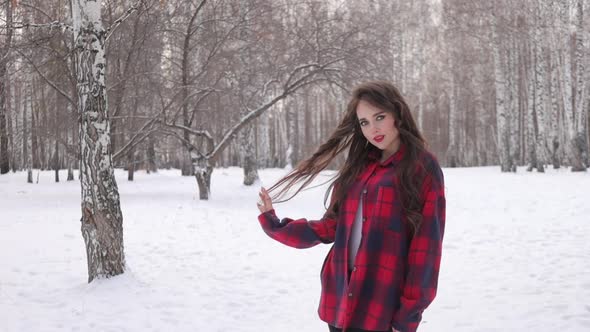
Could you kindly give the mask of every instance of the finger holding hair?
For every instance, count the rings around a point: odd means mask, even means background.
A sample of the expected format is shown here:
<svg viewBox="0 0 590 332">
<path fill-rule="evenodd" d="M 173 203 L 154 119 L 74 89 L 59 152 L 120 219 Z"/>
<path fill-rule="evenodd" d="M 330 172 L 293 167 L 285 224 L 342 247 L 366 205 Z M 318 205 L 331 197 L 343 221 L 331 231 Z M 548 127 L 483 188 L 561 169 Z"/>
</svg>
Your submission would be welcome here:
<svg viewBox="0 0 590 332">
<path fill-rule="evenodd" d="M 267 190 L 263 187 L 261 187 L 261 189 L 259 193 L 260 200 L 257 204 L 258 208 L 262 214 L 263 213 L 269 211 L 273 209 L 272 202 L 272 200 L 269 195 Z"/>
</svg>

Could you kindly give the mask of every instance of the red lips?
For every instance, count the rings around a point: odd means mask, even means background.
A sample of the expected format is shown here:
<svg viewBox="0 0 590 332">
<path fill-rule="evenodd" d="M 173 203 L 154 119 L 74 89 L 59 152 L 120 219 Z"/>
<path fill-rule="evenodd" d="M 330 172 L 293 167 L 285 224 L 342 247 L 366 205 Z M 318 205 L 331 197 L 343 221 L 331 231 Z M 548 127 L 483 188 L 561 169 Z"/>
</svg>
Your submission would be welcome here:
<svg viewBox="0 0 590 332">
<path fill-rule="evenodd" d="M 380 136 L 376 136 L 374 137 L 374 141 L 375 141 L 379 143 L 382 141 L 383 141 L 384 137 L 384 135 L 378 135 Z"/>
</svg>

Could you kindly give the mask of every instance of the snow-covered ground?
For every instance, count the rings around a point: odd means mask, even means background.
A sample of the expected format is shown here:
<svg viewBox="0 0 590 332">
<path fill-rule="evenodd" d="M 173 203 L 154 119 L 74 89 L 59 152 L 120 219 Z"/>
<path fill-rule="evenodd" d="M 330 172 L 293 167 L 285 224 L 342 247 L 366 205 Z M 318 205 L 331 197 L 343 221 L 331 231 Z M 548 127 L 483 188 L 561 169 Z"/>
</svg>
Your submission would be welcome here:
<svg viewBox="0 0 590 332">
<path fill-rule="evenodd" d="M 39 184 L 26 184 L 26 173 L 0 175 L 0 331 L 294 331 L 328 331 L 316 314 L 320 290 L 319 271 L 329 245 L 303 250 L 292 249 L 274 242 L 263 233 L 257 221 L 256 199 L 259 186 L 242 186 L 241 168 L 215 169 L 212 182 L 212 198 L 208 201 L 198 201 L 195 178 L 179 176 L 179 171 L 161 171 L 157 174 L 136 173 L 136 182 L 128 182 L 123 171 L 116 173 L 121 194 L 127 271 L 124 275 L 87 284 L 86 257 L 80 229 L 79 182 L 53 183 L 53 172 L 41 172 Z M 590 175 L 550 169 L 546 174 L 528 173 L 521 169 L 515 174 L 501 174 L 498 167 L 446 169 L 447 221 L 438 296 L 425 314 L 419 331 L 590 331 Z M 280 216 L 317 218 L 322 215 L 324 186 L 304 192 L 290 202 L 275 206 Z M 283 174 L 285 170 L 273 169 L 260 171 L 263 184 L 269 185 Z"/>
</svg>

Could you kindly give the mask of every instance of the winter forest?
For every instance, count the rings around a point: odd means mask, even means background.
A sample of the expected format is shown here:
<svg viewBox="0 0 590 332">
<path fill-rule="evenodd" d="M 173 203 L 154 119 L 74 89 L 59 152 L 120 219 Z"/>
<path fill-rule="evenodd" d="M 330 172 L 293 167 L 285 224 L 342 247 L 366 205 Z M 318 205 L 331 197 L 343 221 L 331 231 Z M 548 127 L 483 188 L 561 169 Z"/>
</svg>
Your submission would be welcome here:
<svg viewBox="0 0 590 332">
<path fill-rule="evenodd" d="M 499 1 L 434 0 L 430 1 L 212 1 L 145 0 L 141 1 L 102 1 L 100 11 L 103 39 L 99 44 L 104 54 L 104 86 L 113 166 L 128 169 L 130 181 L 136 169 L 182 168 L 182 175 L 194 174 L 196 161 L 191 154 L 205 157 L 207 166 L 244 166 L 246 182 L 252 182 L 258 167 L 282 167 L 295 164 L 308 154 L 331 132 L 344 108 L 348 91 L 357 82 L 374 78 L 390 80 L 402 89 L 431 147 L 444 166 L 502 165 L 502 171 L 512 171 L 519 164 L 541 171 L 549 165 L 557 167 L 564 165 L 579 171 L 588 168 L 589 56 L 588 2 L 583 0 Z M 43 1 L 11 0 L 2 2 L 0 28 L 0 171 L 35 169 L 75 169 L 79 167 L 81 91 L 77 90 L 77 77 L 84 68 L 76 64 L 77 52 L 71 1 Z"/>
<path fill-rule="evenodd" d="M 439 296 L 420 331 L 586 331 L 590 327 L 588 299 L 590 295 L 590 232 L 588 199 L 590 155 L 590 0 L 51 0 L 0 0 L 0 321 L 0 331 L 325 331 L 309 301 L 319 295 L 318 271 L 327 249 L 295 253 L 269 240 L 256 224 L 258 189 L 272 183 L 310 155 L 326 140 L 344 114 L 351 89 L 360 82 L 377 79 L 393 82 L 406 98 L 417 124 L 444 170 L 448 208 Z M 346 157 L 339 156 L 307 191 L 279 208 L 286 214 L 323 213 L 322 202 L 330 177 Z M 267 305 L 294 313 L 269 322 Z"/>
<path fill-rule="evenodd" d="M 246 214 L 254 221 L 255 184 L 280 177 L 279 170 L 292 168 L 311 154 L 328 137 L 343 115 L 351 90 L 358 83 L 374 79 L 390 80 L 402 91 L 427 142 L 449 176 L 450 211 L 456 226 L 449 234 L 447 266 L 457 274 L 441 276 L 448 284 L 476 285 L 460 279 L 466 265 L 453 255 L 454 243 L 472 241 L 475 249 L 488 240 L 469 233 L 471 221 L 483 211 L 495 211 L 481 221 L 491 235 L 506 228 L 525 235 L 531 253 L 548 251 L 542 239 L 556 235 L 555 219 L 574 234 L 589 234 L 583 220 L 590 212 L 582 202 L 590 159 L 590 0 L 360 0 L 0 0 L 0 221 L 0 243 L 28 237 L 31 228 L 21 229 L 28 236 L 4 235 L 16 232 L 31 203 L 35 227 L 51 234 L 41 217 L 68 219 L 50 226 L 64 231 L 68 247 L 79 234 L 80 200 L 74 202 L 75 209 L 53 210 L 41 206 L 44 189 L 65 206 L 81 193 L 81 229 L 86 251 L 76 248 L 55 275 L 82 277 L 69 263 L 83 260 L 89 282 L 143 267 L 138 251 L 164 266 L 178 257 L 180 266 L 221 242 L 233 254 L 251 246 L 250 239 L 292 261 L 307 262 L 253 237 L 261 230 L 235 226 L 248 235 L 231 242 L 211 240 L 229 229 L 212 227 L 213 214 L 232 221 Z M 553 252 L 581 252 L 552 262 L 563 275 L 550 289 L 564 288 L 569 296 L 552 295 L 558 309 L 540 309 L 535 330 L 583 330 L 589 326 L 587 302 L 570 300 L 590 291 L 590 283 L 564 284 L 588 273 L 588 240 L 570 236 Z M 21 317 L 15 310 L 33 302 L 17 279 L 37 281 L 33 272 L 22 278 L 23 265 L 0 273 L 0 310 L 10 331 L 43 330 L 8 316 Z M 193 280 L 177 271 L 164 294 L 141 298 L 149 305 L 131 312 L 147 312 L 163 303 L 181 303 L 174 316 L 180 320 L 179 331 L 194 331 L 193 322 L 181 320 L 201 304 L 179 299 L 174 287 Z M 475 331 L 473 325 L 453 325 L 452 315 L 476 316 L 479 312 L 467 314 L 473 305 L 452 303 L 451 288 L 443 288 L 441 305 L 432 318 L 444 325 L 425 327 L 431 331 Z M 161 247 L 136 249 L 153 231 L 168 235 L 170 222 L 187 219 L 168 239 L 177 245 L 185 234 L 200 234 L 206 247 L 196 253 L 189 238 L 160 260 Z M 518 256 L 522 239 L 504 242 L 505 248 L 517 248 L 507 254 L 520 263 L 501 267 L 515 276 L 508 286 L 492 282 L 497 273 L 479 283 L 504 289 L 549 272 L 518 271 L 530 258 Z M 253 297 L 243 290 L 259 282 L 258 268 L 246 267 L 228 294 L 242 296 L 245 304 Z M 215 251 L 196 260 L 219 268 L 268 258 L 255 250 L 226 263 Z M 507 330 L 533 330 L 521 320 L 492 310 L 491 319 L 478 322 L 493 331 L 501 316 L 508 320 Z M 145 293 L 146 287 L 162 281 L 155 279 L 124 279 L 113 291 Z M 565 195 L 550 214 L 535 208 L 553 200 L 546 188 L 560 188 Z M 240 330 L 257 332 L 264 324 L 244 306 L 240 312 L 253 319 Z M 486 275 L 481 256 L 470 251 L 460 256 Z M 26 201 L 27 183 L 39 183 L 39 178 L 55 187 L 43 187 Z M 539 220 L 535 232 L 517 223 L 497 225 L 497 221 Z M 287 323 L 301 330 L 317 329 L 313 317 L 300 325 L 294 320 Z M 70 290 L 66 313 L 76 312 L 77 290 Z M 561 312 L 566 323 L 546 319 L 548 310 Z M 207 285 L 227 289 L 222 272 Z M 51 294 L 33 312 L 52 318 L 53 312 L 42 306 Z M 473 183 L 488 189 L 489 197 L 473 196 L 482 189 L 468 187 Z M 315 270 L 289 272 L 309 275 L 315 287 Z M 100 301 L 104 291 L 95 294 L 98 308 L 110 308 Z M 319 200 L 303 195 L 309 210 Z M 122 330 L 142 330 L 149 326 L 124 326 Z M 329 170 L 339 168 L 345 156 L 340 156 Z M 168 324 L 154 323 L 155 330 L 168 330 Z M 149 197 L 141 203 L 132 200 L 133 195 Z M 123 214 L 126 219 L 125 249 L 123 245 Z M 165 244 L 169 241 L 155 236 L 152 243 Z M 236 210 L 223 211 L 228 199 Z M 289 330 L 274 324 L 268 330 Z M 180 202 L 154 196 L 179 197 Z M 239 188 L 227 179 L 239 178 Z M 539 290 L 552 280 L 540 280 Z M 307 294 L 307 289 L 297 289 L 294 294 Z M 189 182 L 188 192 L 177 189 Z M 503 307 L 499 298 L 491 307 Z M 268 287 L 263 279 L 256 289 Z M 531 175 L 534 181 L 514 176 Z M 528 197 L 530 189 L 540 194 Z M 287 204 L 285 211 L 298 210 Z M 490 250 L 491 262 L 497 251 Z M 495 291 L 486 300 L 494 301 Z"/>
</svg>

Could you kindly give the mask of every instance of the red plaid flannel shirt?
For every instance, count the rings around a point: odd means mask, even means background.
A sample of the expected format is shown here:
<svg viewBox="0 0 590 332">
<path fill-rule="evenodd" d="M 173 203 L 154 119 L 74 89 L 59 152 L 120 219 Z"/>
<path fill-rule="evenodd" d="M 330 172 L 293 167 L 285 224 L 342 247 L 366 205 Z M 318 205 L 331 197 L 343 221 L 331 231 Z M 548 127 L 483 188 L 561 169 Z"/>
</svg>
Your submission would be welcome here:
<svg viewBox="0 0 590 332">
<path fill-rule="evenodd" d="M 322 290 L 318 312 L 321 319 L 331 325 L 342 328 L 348 327 L 369 330 L 389 331 L 393 328 L 403 332 L 416 331 L 422 317 L 422 313 L 433 300 L 436 294 L 445 220 L 445 202 L 443 173 L 436 159 L 429 153 L 421 154 L 418 173 L 425 178 L 421 186 L 422 210 L 421 225 L 415 235 L 411 237 L 410 226 L 402 220 L 401 204 L 397 191 L 399 187 L 394 171 L 406 150 L 403 144 L 394 155 L 381 165 L 375 157 L 348 191 L 337 216 L 327 213 L 321 220 L 289 219 L 278 220 L 274 210 L 261 214 L 258 218 L 264 231 L 272 238 L 284 244 L 297 248 L 307 248 L 322 243 L 334 243 L 326 258 L 320 273 Z M 360 199 L 363 199 L 362 223 L 362 238 L 353 267 L 348 265 L 348 248 L 351 231 Z M 349 281 L 348 270 L 352 271 Z"/>
</svg>

